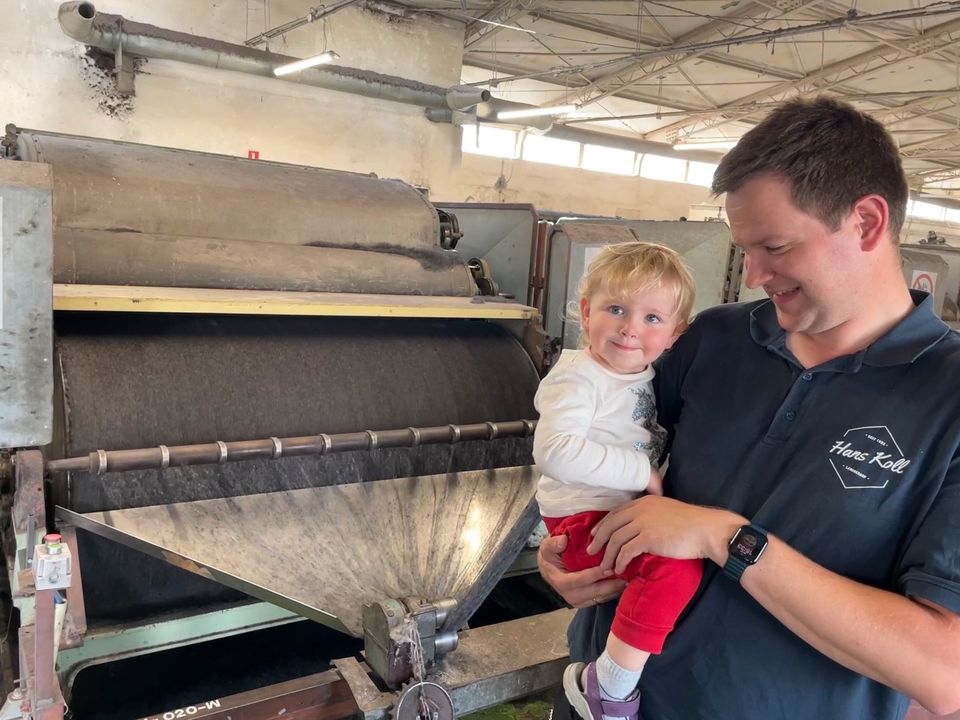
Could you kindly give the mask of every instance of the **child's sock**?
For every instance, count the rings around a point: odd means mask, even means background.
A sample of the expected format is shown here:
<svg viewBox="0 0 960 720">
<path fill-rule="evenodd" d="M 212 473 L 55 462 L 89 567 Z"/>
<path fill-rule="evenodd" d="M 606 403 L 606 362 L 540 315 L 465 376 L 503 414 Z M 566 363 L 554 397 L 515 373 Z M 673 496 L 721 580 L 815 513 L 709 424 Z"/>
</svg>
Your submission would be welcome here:
<svg viewBox="0 0 960 720">
<path fill-rule="evenodd" d="M 605 650 L 596 662 L 597 677 L 601 692 L 606 699 L 619 700 L 624 700 L 634 692 L 641 675 L 641 671 L 633 671 L 623 668 L 615 662 Z M 602 720 L 617 720 L 615 718 L 604 715 Z"/>
</svg>

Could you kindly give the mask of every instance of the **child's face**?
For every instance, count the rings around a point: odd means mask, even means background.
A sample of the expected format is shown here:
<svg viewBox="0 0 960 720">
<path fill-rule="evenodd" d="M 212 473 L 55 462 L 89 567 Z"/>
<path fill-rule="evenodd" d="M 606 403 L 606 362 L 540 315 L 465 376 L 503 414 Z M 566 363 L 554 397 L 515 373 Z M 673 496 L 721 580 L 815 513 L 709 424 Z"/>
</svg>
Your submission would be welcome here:
<svg viewBox="0 0 960 720">
<path fill-rule="evenodd" d="M 600 291 L 580 301 L 580 311 L 583 329 L 588 338 L 591 353 L 596 360 L 613 372 L 624 374 L 641 372 L 671 346 L 685 327 L 675 313 L 676 294 L 670 287 L 660 287 L 626 296 L 615 297 Z"/>
</svg>

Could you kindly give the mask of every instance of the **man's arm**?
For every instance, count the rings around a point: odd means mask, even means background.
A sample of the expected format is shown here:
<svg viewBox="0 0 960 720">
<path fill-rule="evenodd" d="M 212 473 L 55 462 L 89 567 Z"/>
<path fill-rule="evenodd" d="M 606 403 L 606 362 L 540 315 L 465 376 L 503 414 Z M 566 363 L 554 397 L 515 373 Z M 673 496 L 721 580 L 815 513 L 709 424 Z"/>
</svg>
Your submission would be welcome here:
<svg viewBox="0 0 960 720">
<path fill-rule="evenodd" d="M 960 708 L 960 615 L 925 600 L 916 600 L 852 581 L 809 560 L 772 535 L 760 561 L 743 573 L 742 586 L 768 611 L 807 643 L 842 665 L 911 696 L 934 713 L 948 714 Z M 613 512 L 597 526 L 591 552 L 608 544 L 601 568 L 622 570 L 633 557 L 645 552 L 676 558 L 706 558 L 722 567 L 727 561 L 727 545 L 737 528 L 749 521 L 733 512 L 690 505 L 663 497 L 644 497 Z"/>
<path fill-rule="evenodd" d="M 960 616 L 936 605 L 861 584 L 825 569 L 794 550 L 776 537 L 772 537 L 762 559 L 744 574 L 742 585 L 756 600 L 803 640 L 844 666 L 903 692 L 936 714 L 947 714 L 960 709 Z"/>
</svg>

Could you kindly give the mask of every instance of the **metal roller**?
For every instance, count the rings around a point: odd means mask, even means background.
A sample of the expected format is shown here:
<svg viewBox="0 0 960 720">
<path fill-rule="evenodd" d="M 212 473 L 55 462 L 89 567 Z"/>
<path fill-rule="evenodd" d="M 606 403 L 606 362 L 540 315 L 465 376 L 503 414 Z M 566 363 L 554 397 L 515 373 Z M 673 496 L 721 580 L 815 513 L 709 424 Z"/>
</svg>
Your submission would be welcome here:
<svg viewBox="0 0 960 720">
<path fill-rule="evenodd" d="M 267 439 L 226 442 L 220 441 L 178 446 L 159 445 L 155 448 L 145 448 L 109 451 L 100 449 L 85 456 L 51 460 L 46 463 L 46 472 L 88 472 L 100 475 L 111 472 L 157 469 L 165 469 L 169 467 L 243 461 L 256 459 L 325 454 L 392 447 L 413 447 L 423 444 L 445 444 L 467 440 L 492 440 L 498 437 L 529 437 L 533 432 L 535 421 L 519 420 L 499 423 L 488 422 L 461 426 L 450 424 L 443 426 L 343 433 L 333 435 L 322 433 L 317 435 L 283 438 L 273 436 Z"/>
<path fill-rule="evenodd" d="M 495 325 L 477 322 L 322 318 L 205 316 L 72 316 L 58 318 L 56 352 L 60 407 L 51 457 L 78 456 L 104 448 L 116 449 L 350 432 L 371 428 L 384 429 L 511 421 L 535 416 L 532 401 L 538 378 L 529 358 L 513 337 Z M 501 439 L 250 461 L 103 474 L 73 473 L 56 483 L 57 503 L 78 512 L 92 512 L 262 493 L 385 478 L 426 475 L 528 464 L 531 460 L 529 438 Z M 243 595 L 114 543 L 82 532 L 78 534 L 85 577 L 97 577 L 97 584 L 84 588 L 88 619 L 93 625 L 234 600 Z M 341 517 L 343 534 L 349 535 L 356 518 Z"/>
<path fill-rule="evenodd" d="M 439 214 L 420 192 L 403 182 L 367 175 L 35 131 L 19 131 L 10 125 L 6 138 L 20 161 L 53 164 L 55 280 L 59 282 L 186 287 L 473 296 L 476 292 L 465 266 L 455 253 L 440 249 L 443 236 Z"/>
<path fill-rule="evenodd" d="M 377 250 L 292 245 L 240 240 L 223 241 L 200 238 L 151 235 L 138 233 L 56 227 L 54 234 L 54 282 L 111 285 L 118 283 L 154 287 L 194 287 L 260 290 L 278 290 L 415 295 L 471 296 L 477 292 L 470 271 L 456 254 L 439 250 L 411 249 L 405 250 L 384 246 Z"/>
</svg>

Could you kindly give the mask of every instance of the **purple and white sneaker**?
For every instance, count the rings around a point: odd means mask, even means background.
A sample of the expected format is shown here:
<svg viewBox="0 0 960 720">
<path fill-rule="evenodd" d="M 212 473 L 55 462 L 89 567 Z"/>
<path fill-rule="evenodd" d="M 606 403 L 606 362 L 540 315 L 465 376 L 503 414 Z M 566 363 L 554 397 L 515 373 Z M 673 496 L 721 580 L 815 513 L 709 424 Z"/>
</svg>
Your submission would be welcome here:
<svg viewBox="0 0 960 720">
<path fill-rule="evenodd" d="M 624 718 L 628 720 L 639 720 L 639 691 L 636 690 L 624 700 L 609 699 L 603 695 L 598 681 L 595 662 L 587 663 L 571 663 L 565 670 L 563 677 L 563 685 L 568 702 L 583 720 L 603 720 L 604 716 L 608 718 Z"/>
</svg>

